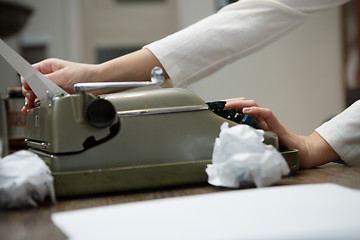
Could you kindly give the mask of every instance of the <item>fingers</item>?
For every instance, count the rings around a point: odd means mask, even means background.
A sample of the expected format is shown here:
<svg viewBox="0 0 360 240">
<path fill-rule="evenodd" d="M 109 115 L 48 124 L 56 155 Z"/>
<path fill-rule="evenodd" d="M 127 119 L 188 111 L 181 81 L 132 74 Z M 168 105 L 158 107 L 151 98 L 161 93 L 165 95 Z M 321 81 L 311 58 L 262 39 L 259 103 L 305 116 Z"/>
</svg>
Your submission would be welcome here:
<svg viewBox="0 0 360 240">
<path fill-rule="evenodd" d="M 33 67 L 43 74 L 47 75 L 57 71 L 58 70 L 63 68 L 66 62 L 59 59 L 51 58 L 52 59 L 47 59 L 33 65 Z M 36 96 L 28 84 L 22 76 L 21 78 L 22 88 L 22 92 L 25 97 L 25 105 L 22 109 L 21 112 L 25 114 L 31 109 L 34 104 L 34 101 L 36 101 Z"/>
<path fill-rule="evenodd" d="M 65 64 L 65 61 L 59 59 L 53 58 L 49 58 L 51 59 L 47 59 L 32 65 L 35 68 L 40 72 L 43 74 L 49 74 L 63 68 Z"/>
<path fill-rule="evenodd" d="M 25 90 L 30 90 L 31 89 L 29 85 L 27 83 L 21 75 L 20 81 L 21 80 L 22 85 L 22 89 Z M 24 97 L 25 95 L 23 90 L 23 92 Z"/>
<path fill-rule="evenodd" d="M 277 134 L 278 137 L 281 144 L 286 147 L 292 147 L 297 146 L 297 143 L 295 142 L 296 138 L 294 133 L 287 129 L 284 125 L 280 123 L 271 110 L 269 109 L 258 107 L 251 107 L 247 108 L 244 108 L 242 113 L 254 116 L 257 122 L 257 126 L 262 129 L 267 131 L 271 131 Z"/>
<path fill-rule="evenodd" d="M 45 60 L 33 65 L 33 67 L 34 67 L 42 73 L 44 74 L 48 74 L 53 72 L 54 70 L 54 63 L 58 62 L 58 60 L 56 59 L 47 59 Z M 31 89 L 31 88 L 22 76 L 21 78 L 22 88 L 22 92 L 24 96 L 29 100 L 27 101 L 34 101 L 36 97 L 34 93 Z"/>
<path fill-rule="evenodd" d="M 35 68 L 40 72 L 43 74 L 47 74 L 53 72 L 51 61 L 52 60 L 47 59 L 32 65 Z"/>
<path fill-rule="evenodd" d="M 257 127 L 267 131 L 273 131 L 278 130 L 281 126 L 276 117 L 275 117 L 270 109 L 261 108 L 256 102 L 257 101 L 247 99 L 243 97 L 239 98 L 227 99 L 226 102 L 225 108 L 233 108 L 238 109 L 238 112 L 250 115 L 254 117 L 257 124 Z"/>
<path fill-rule="evenodd" d="M 244 98 L 236 98 L 227 100 L 226 108 L 234 108 L 241 109 L 242 113 L 252 116 L 255 120 L 257 124 L 257 127 L 262 129 L 266 131 L 271 131 L 277 134 L 279 138 L 280 144 L 285 147 L 292 148 L 298 148 L 300 142 L 298 135 L 292 132 L 288 129 L 282 124 L 281 124 L 273 113 L 270 109 L 260 107 L 255 101 Z"/>
<path fill-rule="evenodd" d="M 256 118 L 256 119 L 260 119 L 264 121 L 270 130 L 273 130 L 279 128 L 280 124 L 280 123 L 271 110 L 269 109 L 258 107 L 247 107 L 242 109 L 243 113 L 246 114 L 250 115 Z"/>
<path fill-rule="evenodd" d="M 26 81 L 22 81 L 22 94 L 26 97 L 33 100 L 35 99 L 35 95 L 28 84 L 27 85 Z"/>
<path fill-rule="evenodd" d="M 21 77 L 22 89 L 22 93 L 25 97 L 25 104 L 23 108 L 21 110 L 22 113 L 25 114 L 31 109 L 34 104 L 34 101 L 37 100 L 36 96 L 27 83 L 23 78 L 24 77 Z"/>
<path fill-rule="evenodd" d="M 22 93 L 28 100 L 33 101 L 34 101 L 36 97 L 34 93 L 31 89 L 30 87 L 23 78 L 21 78 L 22 86 L 23 84 L 22 89 Z"/>
<path fill-rule="evenodd" d="M 22 113 L 25 114 L 30 110 L 33 105 L 36 98 L 35 94 L 34 93 L 31 89 L 30 87 L 23 78 L 24 77 L 21 77 L 22 89 L 22 93 L 25 97 L 25 104 L 23 108 L 21 110 Z"/>
<path fill-rule="evenodd" d="M 239 98 L 227 99 L 226 102 L 225 109 L 233 108 L 238 110 L 238 113 L 244 113 L 244 109 L 252 107 L 259 107 L 259 105 L 255 102 L 257 101 L 247 99 L 243 97 Z M 266 122 L 260 116 L 258 117 L 254 116 L 255 119 L 257 124 L 257 127 L 262 129 L 265 130 L 269 130 L 269 129 Z M 252 114 L 247 114 L 250 115 Z"/>
<path fill-rule="evenodd" d="M 225 108 L 235 108 L 241 110 L 242 113 L 250 115 L 261 120 L 261 119 L 271 126 L 275 126 L 279 123 L 276 117 L 275 117 L 270 109 L 262 108 L 255 102 L 257 101 L 247 99 L 243 97 L 239 98 L 227 99 L 226 102 Z"/>
<path fill-rule="evenodd" d="M 245 98 L 241 98 L 227 99 L 226 102 L 225 109 L 234 108 L 238 109 L 239 111 L 240 112 L 241 112 L 243 108 L 257 106 L 255 107 L 259 107 L 259 105 L 253 100 L 249 100 Z"/>
<path fill-rule="evenodd" d="M 30 100 L 27 98 L 25 98 L 25 104 L 23 108 L 22 107 L 21 111 L 23 114 L 27 114 L 31 109 L 34 104 L 34 100 Z"/>
<path fill-rule="evenodd" d="M 22 107 L 21 112 L 25 114 L 31 109 L 34 104 L 35 101 L 38 100 L 35 95 L 32 91 L 27 91 L 27 93 L 25 95 L 25 104 L 23 108 Z M 24 93 L 24 90 L 23 91 Z"/>
</svg>

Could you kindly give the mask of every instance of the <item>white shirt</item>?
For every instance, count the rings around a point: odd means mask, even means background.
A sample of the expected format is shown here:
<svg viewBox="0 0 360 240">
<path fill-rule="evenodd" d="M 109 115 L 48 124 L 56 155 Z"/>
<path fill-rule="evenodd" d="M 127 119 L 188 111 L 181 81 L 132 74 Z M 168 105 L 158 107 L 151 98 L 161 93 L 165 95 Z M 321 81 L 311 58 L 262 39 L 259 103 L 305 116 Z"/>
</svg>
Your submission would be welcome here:
<svg viewBox="0 0 360 240">
<path fill-rule="evenodd" d="M 350 0 L 241 0 L 222 9 L 217 13 L 165 38 L 143 47 L 150 50 L 158 59 L 170 77 L 175 87 L 182 87 L 209 75 L 230 63 L 261 49 L 300 24 L 314 13 L 330 8 L 340 6 Z M 358 101 L 348 109 L 320 127 L 316 130 L 340 156 L 344 161 L 351 165 L 360 165 L 360 102 Z"/>
<path fill-rule="evenodd" d="M 184 87 L 191 83 L 207 76 L 220 69 L 226 65 L 259 50 L 274 41 L 287 32 L 293 29 L 316 12 L 341 5 L 350 0 L 242 0 L 225 7 L 218 12 L 182 30 L 160 40 L 144 46 L 154 54 L 166 70 L 175 87 Z"/>
<path fill-rule="evenodd" d="M 319 127 L 316 130 L 329 144 L 334 150 L 347 164 L 360 166 L 360 100 L 358 100 L 348 108 L 344 111 Z"/>
</svg>

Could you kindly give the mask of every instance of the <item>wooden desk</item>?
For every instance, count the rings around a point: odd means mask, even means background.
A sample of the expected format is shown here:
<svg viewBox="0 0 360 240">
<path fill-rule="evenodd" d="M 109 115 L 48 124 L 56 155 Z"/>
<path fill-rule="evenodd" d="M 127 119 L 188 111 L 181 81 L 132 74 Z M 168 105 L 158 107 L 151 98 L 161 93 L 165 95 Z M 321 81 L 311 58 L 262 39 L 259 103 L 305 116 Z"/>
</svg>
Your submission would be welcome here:
<svg viewBox="0 0 360 240">
<path fill-rule="evenodd" d="M 191 186 L 154 190 L 120 193 L 97 196 L 92 196 L 63 199 L 58 199 L 57 204 L 43 203 L 37 208 L 33 209 L 5 210 L 0 210 L 0 239 L 28 239 L 67 239 L 62 233 L 52 222 L 50 218 L 51 214 L 56 212 L 101 206 L 131 202 L 190 195 L 227 191 L 229 189 L 219 188 L 205 184 L 203 185 Z M 301 170 L 291 176 L 284 178 L 275 186 L 300 184 L 323 183 L 334 183 L 356 189 L 360 189 L 360 167 L 350 167 L 333 163 L 331 163 L 318 168 L 307 170 Z"/>
</svg>

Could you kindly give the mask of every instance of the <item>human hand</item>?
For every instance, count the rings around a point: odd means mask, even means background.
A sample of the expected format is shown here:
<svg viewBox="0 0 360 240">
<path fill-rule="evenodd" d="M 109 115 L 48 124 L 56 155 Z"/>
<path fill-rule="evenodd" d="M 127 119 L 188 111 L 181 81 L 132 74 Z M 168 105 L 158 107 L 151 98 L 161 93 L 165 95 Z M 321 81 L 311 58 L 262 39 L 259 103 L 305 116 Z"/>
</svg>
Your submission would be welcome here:
<svg viewBox="0 0 360 240">
<path fill-rule="evenodd" d="M 75 83 L 84 82 L 90 82 L 94 79 L 96 79 L 96 75 L 97 65 L 77 63 L 58 59 L 53 58 L 37 63 L 32 66 L 52 81 L 67 92 L 70 93 L 74 93 L 73 87 Z M 31 108 L 36 100 L 36 96 L 24 79 L 21 79 L 22 85 L 22 91 L 25 98 L 25 105 L 21 110 L 24 114 Z"/>
<path fill-rule="evenodd" d="M 245 98 L 235 98 L 226 100 L 225 109 L 232 108 L 236 108 L 239 112 L 250 115 L 250 116 L 254 117 L 258 127 L 266 131 L 271 131 L 277 134 L 280 140 L 284 146 L 289 147 L 289 141 L 286 141 L 288 137 L 293 135 L 291 131 L 287 129 L 284 125 L 281 124 L 270 109 L 260 107 L 254 100 L 250 100 Z"/>
<path fill-rule="evenodd" d="M 236 108 L 240 112 L 254 117 L 258 127 L 264 130 L 276 133 L 279 139 L 280 144 L 285 147 L 290 148 L 299 149 L 298 156 L 301 168 L 311 168 L 334 160 L 339 158 L 338 154 L 330 146 L 317 132 L 314 132 L 308 136 L 303 136 L 295 134 L 278 121 L 278 120 L 270 109 L 260 107 L 254 100 L 249 100 L 245 98 L 236 98 L 234 99 L 228 99 L 225 108 Z"/>
<path fill-rule="evenodd" d="M 307 142 L 304 136 L 297 135 L 281 124 L 277 118 L 270 109 L 260 107 L 254 100 L 249 100 L 245 98 L 235 98 L 226 100 L 225 108 L 234 108 L 238 109 L 238 112 L 249 115 L 253 117 L 258 127 L 266 131 L 271 131 L 277 134 L 280 143 L 283 147 L 290 148 L 301 149 L 298 156 L 300 161 L 308 158 L 308 147 Z"/>
</svg>

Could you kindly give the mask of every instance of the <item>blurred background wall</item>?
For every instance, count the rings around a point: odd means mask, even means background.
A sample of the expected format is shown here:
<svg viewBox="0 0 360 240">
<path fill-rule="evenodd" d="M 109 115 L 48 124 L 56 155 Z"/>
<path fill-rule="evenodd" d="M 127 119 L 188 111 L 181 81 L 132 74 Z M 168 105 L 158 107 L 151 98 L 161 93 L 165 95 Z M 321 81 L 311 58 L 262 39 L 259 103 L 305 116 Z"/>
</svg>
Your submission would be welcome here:
<svg viewBox="0 0 360 240">
<path fill-rule="evenodd" d="M 218 100 L 243 96 L 257 101 L 260 105 L 272 109 L 281 121 L 291 129 L 300 134 L 308 134 L 328 118 L 340 112 L 345 106 L 343 75 L 343 55 L 341 14 L 340 7 L 322 12 L 309 19 L 302 25 L 266 48 L 250 56 L 235 62 L 209 77 L 189 86 L 188 89 L 201 96 L 205 101 Z M 147 43 L 154 41 L 185 27 L 200 19 L 217 12 L 219 1 L 199 0 L 155 0 L 151 1 L 131 0 L 11 0 L 31 7 L 33 12 L 26 25 L 18 34 L 3 39 L 32 63 L 51 57 L 90 63 L 98 63 L 140 48 Z M 7 87 L 20 86 L 18 76 L 4 60 L 0 58 L 0 94 L 5 94 Z"/>
</svg>

